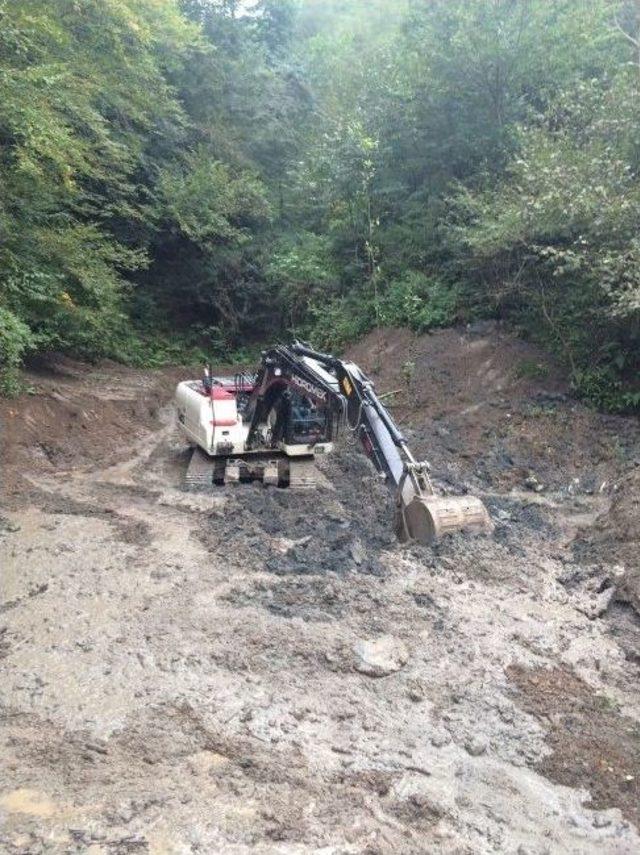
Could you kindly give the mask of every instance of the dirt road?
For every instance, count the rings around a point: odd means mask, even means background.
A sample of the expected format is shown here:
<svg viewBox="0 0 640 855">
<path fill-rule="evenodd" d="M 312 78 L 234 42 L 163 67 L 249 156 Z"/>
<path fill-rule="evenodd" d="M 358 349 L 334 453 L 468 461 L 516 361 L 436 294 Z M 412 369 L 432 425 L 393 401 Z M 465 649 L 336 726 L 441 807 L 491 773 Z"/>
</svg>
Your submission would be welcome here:
<svg viewBox="0 0 640 855">
<path fill-rule="evenodd" d="M 247 487 L 193 494 L 179 488 L 187 457 L 174 427 L 170 399 L 179 371 L 148 373 L 107 366 L 91 369 L 65 360 L 32 376 L 35 394 L 3 404 L 3 505 L 1 527 L 0 665 L 2 672 L 0 779 L 0 851 L 10 853 L 519 853 L 635 853 L 640 851 L 640 621 L 636 588 L 640 439 L 637 421 L 594 414 L 571 399 L 553 365 L 528 346 L 484 327 L 417 338 L 399 330 L 374 333 L 350 354 L 375 375 L 417 452 L 428 457 L 441 490 L 482 494 L 497 526 L 492 538 L 454 538 L 436 549 L 397 545 L 391 531 L 392 501 L 366 462 L 348 443 L 323 463 L 323 485 L 311 494 Z"/>
</svg>

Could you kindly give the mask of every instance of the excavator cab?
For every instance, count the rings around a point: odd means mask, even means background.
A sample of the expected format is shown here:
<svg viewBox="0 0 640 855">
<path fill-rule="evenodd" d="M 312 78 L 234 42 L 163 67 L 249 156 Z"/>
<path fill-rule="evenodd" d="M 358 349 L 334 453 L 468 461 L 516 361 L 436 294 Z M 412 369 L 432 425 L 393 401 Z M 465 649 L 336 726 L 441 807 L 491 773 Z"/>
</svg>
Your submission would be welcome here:
<svg viewBox="0 0 640 855">
<path fill-rule="evenodd" d="M 313 442 L 330 441 L 332 430 L 331 420 L 326 409 L 314 403 L 306 396 L 296 392 L 292 397 L 288 442 L 293 443 L 300 442 L 304 443 Z"/>
</svg>

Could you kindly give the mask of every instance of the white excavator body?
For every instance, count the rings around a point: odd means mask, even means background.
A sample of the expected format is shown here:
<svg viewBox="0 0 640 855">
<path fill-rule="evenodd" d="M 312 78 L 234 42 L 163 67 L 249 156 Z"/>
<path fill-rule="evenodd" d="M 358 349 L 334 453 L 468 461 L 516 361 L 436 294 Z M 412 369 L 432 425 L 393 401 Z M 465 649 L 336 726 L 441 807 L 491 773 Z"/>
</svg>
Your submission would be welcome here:
<svg viewBox="0 0 640 855">
<path fill-rule="evenodd" d="M 248 449 L 247 442 L 251 421 L 246 418 L 243 397 L 252 394 L 253 388 L 247 385 L 238 387 L 233 377 L 213 377 L 211 387 L 208 391 L 202 381 L 184 381 L 177 385 L 175 401 L 179 426 L 190 443 L 213 457 L 264 453 L 263 448 Z M 333 449 L 333 442 L 318 442 L 316 438 L 310 437 L 308 442 L 288 443 L 284 440 L 278 443 L 278 450 L 288 456 L 297 457 L 328 453 Z M 268 422 L 261 426 L 263 445 L 269 442 L 271 427 Z"/>
<path fill-rule="evenodd" d="M 223 385 L 215 386 L 208 394 L 201 381 L 186 381 L 179 384 L 176 391 L 176 403 L 179 425 L 190 444 L 197 446 L 210 455 L 215 455 L 216 445 L 226 444 L 232 453 L 239 454 L 244 453 L 248 429 L 238 411 L 237 397 Z"/>
</svg>

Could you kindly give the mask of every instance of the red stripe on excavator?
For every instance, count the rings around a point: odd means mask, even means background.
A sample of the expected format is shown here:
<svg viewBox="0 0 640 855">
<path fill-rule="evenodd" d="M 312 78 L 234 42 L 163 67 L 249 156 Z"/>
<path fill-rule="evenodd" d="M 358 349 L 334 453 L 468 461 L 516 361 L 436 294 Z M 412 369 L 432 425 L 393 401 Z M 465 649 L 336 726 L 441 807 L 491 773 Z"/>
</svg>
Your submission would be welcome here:
<svg viewBox="0 0 640 855">
<path fill-rule="evenodd" d="M 227 419 L 225 420 L 211 420 L 210 422 L 211 426 L 216 427 L 227 427 L 234 426 L 238 423 L 238 419 Z"/>
<path fill-rule="evenodd" d="M 234 396 L 230 390 L 221 386 L 213 385 L 211 392 L 211 398 L 214 400 L 226 400 L 233 399 Z"/>
</svg>

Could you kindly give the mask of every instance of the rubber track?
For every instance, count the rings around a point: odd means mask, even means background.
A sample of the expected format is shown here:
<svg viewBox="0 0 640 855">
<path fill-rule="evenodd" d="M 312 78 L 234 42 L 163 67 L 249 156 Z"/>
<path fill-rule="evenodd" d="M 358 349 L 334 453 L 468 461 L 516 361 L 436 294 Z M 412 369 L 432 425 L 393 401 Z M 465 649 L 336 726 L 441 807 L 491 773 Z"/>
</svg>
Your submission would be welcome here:
<svg viewBox="0 0 640 855">
<path fill-rule="evenodd" d="M 211 487 L 215 481 L 225 481 L 224 474 L 226 467 L 226 460 L 213 459 L 208 456 L 199 448 L 194 448 L 192 456 L 185 477 L 185 488 L 190 489 L 199 489 Z M 293 489 L 314 489 L 318 484 L 317 471 L 314 459 L 294 459 L 290 458 L 287 462 L 289 487 Z"/>
<path fill-rule="evenodd" d="M 210 458 L 199 448 L 195 448 L 192 455 L 185 477 L 185 486 L 189 488 L 198 488 L 212 486 L 214 473 L 216 466 L 215 461 Z"/>
<path fill-rule="evenodd" d="M 317 470 L 314 459 L 303 460 L 289 459 L 289 487 L 295 489 L 312 489 L 316 487 L 318 483 Z"/>
</svg>

